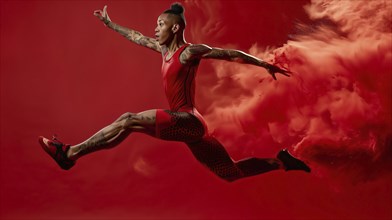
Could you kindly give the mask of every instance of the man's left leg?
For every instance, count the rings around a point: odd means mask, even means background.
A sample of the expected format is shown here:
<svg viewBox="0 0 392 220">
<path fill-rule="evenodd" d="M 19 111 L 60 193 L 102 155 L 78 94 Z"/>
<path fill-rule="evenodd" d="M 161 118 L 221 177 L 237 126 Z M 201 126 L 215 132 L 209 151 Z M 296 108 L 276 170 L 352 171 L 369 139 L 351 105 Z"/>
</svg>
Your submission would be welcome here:
<svg viewBox="0 0 392 220">
<path fill-rule="evenodd" d="M 200 162 L 221 178 L 230 182 L 243 178 L 265 173 L 270 171 L 282 169 L 287 170 L 300 170 L 310 172 L 310 168 L 304 163 L 294 157 L 285 150 L 280 151 L 277 158 L 249 158 L 238 161 L 233 161 L 221 143 L 213 137 L 209 136 L 193 142 L 187 143 L 188 146 L 198 161 Z"/>
<path fill-rule="evenodd" d="M 208 136 L 196 141 L 187 143 L 188 147 L 189 147 L 196 159 L 218 176 L 223 179 L 230 182 L 239 179 L 275 170 L 284 168 L 283 163 L 279 160 L 274 158 L 268 159 L 254 158 L 250 158 L 239 161 L 233 161 L 221 143 L 212 136 Z"/>
</svg>

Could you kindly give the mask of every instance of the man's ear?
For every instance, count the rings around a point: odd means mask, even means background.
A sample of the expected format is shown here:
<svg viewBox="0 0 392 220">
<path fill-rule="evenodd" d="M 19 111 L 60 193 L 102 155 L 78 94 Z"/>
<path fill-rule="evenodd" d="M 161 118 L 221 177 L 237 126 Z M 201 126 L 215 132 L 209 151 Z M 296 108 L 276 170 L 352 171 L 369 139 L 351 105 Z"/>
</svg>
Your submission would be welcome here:
<svg viewBox="0 0 392 220">
<path fill-rule="evenodd" d="M 179 31 L 180 27 L 179 24 L 174 24 L 172 28 L 173 33 L 177 33 L 175 32 Z"/>
</svg>

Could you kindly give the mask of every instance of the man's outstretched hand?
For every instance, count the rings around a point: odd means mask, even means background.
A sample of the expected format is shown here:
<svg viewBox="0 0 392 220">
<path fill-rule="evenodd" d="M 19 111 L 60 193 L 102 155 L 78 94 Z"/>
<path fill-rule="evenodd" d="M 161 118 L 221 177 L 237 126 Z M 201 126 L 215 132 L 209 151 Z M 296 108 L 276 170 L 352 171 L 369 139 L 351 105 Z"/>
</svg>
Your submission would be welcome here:
<svg viewBox="0 0 392 220">
<path fill-rule="evenodd" d="M 272 76 L 274 80 L 278 80 L 277 79 L 275 75 L 277 73 L 281 74 L 285 76 L 290 77 L 289 73 L 291 73 L 290 71 L 286 70 L 274 65 L 270 64 L 268 64 L 266 68 L 270 75 Z"/>
<path fill-rule="evenodd" d="M 111 23 L 111 20 L 107 12 L 107 6 L 105 5 L 103 9 L 104 10 L 95 10 L 94 12 L 94 16 L 98 17 L 103 23 L 104 21 L 104 25 L 107 26 L 110 21 Z"/>
</svg>

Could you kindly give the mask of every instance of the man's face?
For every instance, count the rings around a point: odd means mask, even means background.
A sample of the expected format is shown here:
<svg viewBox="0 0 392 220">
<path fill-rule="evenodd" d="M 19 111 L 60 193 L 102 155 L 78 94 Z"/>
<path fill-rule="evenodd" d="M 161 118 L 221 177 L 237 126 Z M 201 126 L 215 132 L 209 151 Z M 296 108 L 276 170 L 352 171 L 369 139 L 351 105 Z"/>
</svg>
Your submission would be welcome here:
<svg viewBox="0 0 392 220">
<path fill-rule="evenodd" d="M 161 14 L 158 18 L 157 22 L 157 26 L 155 29 L 155 38 L 159 43 L 161 45 L 167 45 L 173 40 L 174 34 L 173 29 L 172 31 L 173 25 L 173 19 L 170 19 L 170 15 L 168 14 Z"/>
</svg>

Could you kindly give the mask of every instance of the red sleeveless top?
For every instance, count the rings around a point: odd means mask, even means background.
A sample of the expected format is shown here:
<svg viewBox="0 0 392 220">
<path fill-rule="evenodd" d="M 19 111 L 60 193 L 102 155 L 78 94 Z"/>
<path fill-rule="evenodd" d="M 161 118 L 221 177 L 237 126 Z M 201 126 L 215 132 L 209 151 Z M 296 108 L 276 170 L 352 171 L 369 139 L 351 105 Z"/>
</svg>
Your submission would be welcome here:
<svg viewBox="0 0 392 220">
<path fill-rule="evenodd" d="M 170 106 L 170 111 L 187 111 L 185 112 L 193 111 L 194 106 L 195 84 L 195 75 L 198 67 L 198 63 L 192 62 L 188 64 L 181 64 L 179 57 L 183 50 L 190 44 L 184 44 L 175 52 L 171 58 L 167 60 L 167 52 L 163 57 L 162 71 L 163 80 L 163 84 L 166 96 Z"/>
</svg>

